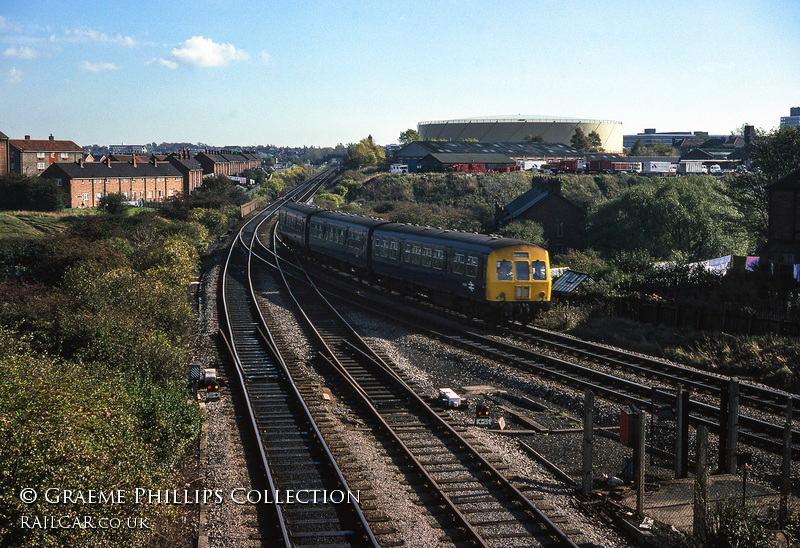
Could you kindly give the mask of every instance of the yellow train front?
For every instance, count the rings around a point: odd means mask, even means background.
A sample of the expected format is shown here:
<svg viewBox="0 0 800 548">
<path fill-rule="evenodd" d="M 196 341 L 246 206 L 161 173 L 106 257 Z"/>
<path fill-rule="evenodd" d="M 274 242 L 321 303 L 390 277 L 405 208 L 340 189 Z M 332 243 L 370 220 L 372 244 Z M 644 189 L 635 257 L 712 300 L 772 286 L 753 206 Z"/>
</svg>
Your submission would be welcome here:
<svg viewBox="0 0 800 548">
<path fill-rule="evenodd" d="M 371 252 L 368 267 L 379 283 L 387 284 L 402 293 L 420 295 L 442 305 L 479 317 L 489 317 L 527 321 L 539 311 L 549 309 L 551 288 L 548 255 L 547 251 L 523 241 L 494 236 L 391 223 L 374 227 L 371 232 Z"/>
<path fill-rule="evenodd" d="M 504 239 L 505 246 L 497 247 L 490 252 L 487 259 L 486 280 L 486 301 L 500 307 L 503 316 L 526 320 L 540 310 L 548 310 L 550 306 L 551 284 L 548 251 L 524 242 Z"/>
</svg>

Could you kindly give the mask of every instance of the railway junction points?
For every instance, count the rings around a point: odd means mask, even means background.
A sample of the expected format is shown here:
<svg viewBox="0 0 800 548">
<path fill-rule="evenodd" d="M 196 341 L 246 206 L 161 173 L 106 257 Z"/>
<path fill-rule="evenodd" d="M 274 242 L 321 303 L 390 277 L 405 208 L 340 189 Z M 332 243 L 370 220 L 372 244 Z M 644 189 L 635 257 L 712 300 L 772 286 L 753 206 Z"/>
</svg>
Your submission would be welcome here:
<svg viewBox="0 0 800 548">
<path fill-rule="evenodd" d="M 582 513 L 574 497 L 575 488 L 532 459 L 520 443 L 527 438 L 532 446 L 549 449 L 548 459 L 558 460 L 550 455 L 561 455 L 565 462 L 556 463 L 575 479 L 575 461 L 580 459 L 579 431 L 582 393 L 544 378 L 536 379 L 466 351 L 454 349 L 407 328 L 353 310 L 346 316 L 370 343 L 388 355 L 414 380 L 418 391 L 432 398 L 441 386 L 451 386 L 472 401 L 482 398 L 508 425 L 504 432 L 474 426 L 474 409 L 445 411 L 450 422 L 468 431 L 472 439 L 501 462 L 505 474 L 569 530 L 578 532 L 581 546 L 631 546 L 631 542 L 604 524 L 600 518 Z M 337 442 L 349 447 L 343 469 L 365 489 L 365 506 L 372 508 L 374 523 L 385 524 L 380 543 L 384 545 L 425 546 L 453 546 L 453 540 L 444 535 L 422 500 L 370 436 L 370 430 L 345 402 L 338 399 L 326 380 L 310 369 L 306 371 L 316 387 L 309 392 L 338 432 Z M 208 367 L 213 364 L 227 377 L 220 401 L 208 403 L 208 444 L 205 482 L 209 485 L 240 488 L 258 484 L 259 468 L 249 452 L 255 445 L 240 405 L 234 401 L 241 396 L 232 384 L 231 370 L 225 356 L 213 357 L 220 350 L 200 341 Z M 266 545 L 261 522 L 251 506 L 230 507 L 211 506 L 199 528 L 200 546 L 259 546 Z M 316 352 L 303 340 L 302 331 L 278 287 L 267 284 L 258 288 L 259 302 L 284 328 L 281 336 L 301 362 L 312 362 Z M 679 502 L 686 499 L 687 480 L 666 481 L 668 474 L 659 479 L 659 497 L 651 496 L 644 502 L 648 515 L 684 531 L 686 509 L 692 506 Z M 200 286 L 201 331 L 215 340 L 215 277 L 219 276 L 219 265 L 211 263 Z M 626 455 L 613 440 L 603 441 L 597 444 L 597 472 L 609 476 L 622 475 L 622 462 Z M 598 403 L 597 424 L 610 424 L 618 419 L 618 407 L 610 403 Z M 503 396 L 504 391 L 541 402 L 542 410 L 534 412 Z M 771 492 L 753 483 L 747 485 L 747 496 L 771 497 Z M 734 486 L 743 486 L 736 475 L 731 481 Z M 621 495 L 619 505 L 624 508 L 626 497 Z M 716 483 L 724 482 L 725 476 L 719 476 Z"/>
</svg>

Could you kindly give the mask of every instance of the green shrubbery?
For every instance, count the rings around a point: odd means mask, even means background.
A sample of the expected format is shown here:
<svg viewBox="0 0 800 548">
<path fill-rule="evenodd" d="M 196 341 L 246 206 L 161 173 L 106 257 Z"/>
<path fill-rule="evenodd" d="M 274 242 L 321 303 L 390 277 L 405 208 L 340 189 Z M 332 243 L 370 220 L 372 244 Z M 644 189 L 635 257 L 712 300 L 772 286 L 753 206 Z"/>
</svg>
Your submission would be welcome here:
<svg viewBox="0 0 800 548">
<path fill-rule="evenodd" d="M 209 234 L 203 222 L 209 214 L 200 212 L 198 221 L 167 220 L 149 213 L 125 216 L 94 216 L 71 220 L 66 231 L 29 239 L 20 238 L 0 240 L 0 271 L 7 275 L 0 283 L 0 546 L 138 546 L 151 531 L 135 529 L 21 529 L 21 517 L 58 514 L 126 519 L 145 518 L 152 524 L 169 507 L 129 503 L 122 505 L 51 505 L 41 500 L 27 505 L 20 500 L 21 488 L 35 488 L 41 495 L 47 487 L 77 491 L 99 490 L 170 489 L 183 488 L 183 481 L 175 478 L 176 470 L 200 431 L 200 409 L 189 400 L 184 374 L 191 328 L 191 309 L 187 299 L 187 287 Z"/>
</svg>

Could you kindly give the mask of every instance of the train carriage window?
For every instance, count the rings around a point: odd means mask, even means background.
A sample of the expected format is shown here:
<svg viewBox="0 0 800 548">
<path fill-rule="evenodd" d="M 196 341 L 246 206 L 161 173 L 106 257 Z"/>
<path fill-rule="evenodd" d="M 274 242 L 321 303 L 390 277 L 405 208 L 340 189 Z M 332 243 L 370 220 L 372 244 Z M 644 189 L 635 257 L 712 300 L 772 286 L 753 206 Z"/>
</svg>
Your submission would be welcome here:
<svg viewBox="0 0 800 548">
<path fill-rule="evenodd" d="M 433 250 L 433 268 L 437 270 L 442 270 L 444 265 L 444 250 Z"/>
<path fill-rule="evenodd" d="M 432 258 L 433 250 L 430 248 L 424 248 L 422 253 L 421 262 L 422 266 L 430 268 L 432 263 Z"/>
<path fill-rule="evenodd" d="M 389 255 L 391 259 L 396 260 L 398 259 L 399 255 L 399 249 L 398 242 L 394 241 L 390 241 L 390 251 Z"/>
<path fill-rule="evenodd" d="M 547 280 L 546 265 L 544 261 L 536 260 L 531 263 L 532 272 L 533 276 L 533 280 Z"/>
<path fill-rule="evenodd" d="M 417 265 L 419 265 L 421 261 L 422 249 L 420 246 L 413 246 L 413 250 L 411 259 L 411 263 Z"/>
<path fill-rule="evenodd" d="M 412 245 L 407 243 L 404 245 L 403 256 L 403 262 L 407 263 L 411 263 L 412 253 Z"/>
<path fill-rule="evenodd" d="M 515 261 L 514 265 L 515 267 L 515 279 L 518 281 L 530 281 L 530 266 L 528 261 Z"/>
<path fill-rule="evenodd" d="M 497 280 L 502 281 L 508 281 L 513 280 L 512 273 L 512 265 L 511 261 L 503 260 L 501 261 L 497 261 Z"/>
<path fill-rule="evenodd" d="M 452 269 L 455 274 L 465 274 L 465 257 L 463 254 L 455 253 L 453 257 L 453 262 Z"/>
<path fill-rule="evenodd" d="M 478 276 L 479 259 L 475 256 L 468 256 L 466 266 L 466 275 L 473 278 Z"/>
</svg>

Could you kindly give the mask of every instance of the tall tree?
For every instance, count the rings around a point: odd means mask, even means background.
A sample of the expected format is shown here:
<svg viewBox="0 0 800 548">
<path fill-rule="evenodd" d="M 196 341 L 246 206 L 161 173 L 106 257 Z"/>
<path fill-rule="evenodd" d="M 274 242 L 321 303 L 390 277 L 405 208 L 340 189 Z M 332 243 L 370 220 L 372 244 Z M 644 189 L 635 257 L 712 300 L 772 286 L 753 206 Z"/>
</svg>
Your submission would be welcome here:
<svg viewBox="0 0 800 548">
<path fill-rule="evenodd" d="M 773 181 L 800 168 L 800 128 L 785 126 L 767 133 L 759 129 L 749 151 L 749 155 L 752 165 L 760 170 L 767 178 Z"/>
<path fill-rule="evenodd" d="M 345 167 L 352 168 L 375 166 L 382 166 L 386 160 L 385 152 L 382 147 L 374 143 L 371 134 L 366 139 L 362 139 L 358 144 L 348 144 L 347 155 L 344 162 Z"/>
<path fill-rule="evenodd" d="M 401 133 L 399 137 L 399 142 L 403 144 L 408 144 L 415 141 L 423 141 L 421 134 L 417 131 L 411 128 L 409 128 Z"/>
<path fill-rule="evenodd" d="M 582 152 L 586 152 L 590 150 L 591 144 L 589 139 L 580 127 L 576 127 L 575 131 L 570 139 L 570 145 L 577 150 Z"/>
<path fill-rule="evenodd" d="M 588 140 L 590 147 L 593 152 L 602 152 L 603 150 L 602 145 L 602 141 L 600 135 L 594 130 L 588 134 Z"/>
<path fill-rule="evenodd" d="M 714 178 L 698 176 L 685 176 L 677 179 L 663 179 L 648 181 L 632 187 L 618 198 L 600 204 L 588 219 L 591 242 L 594 247 L 609 249 L 644 249 L 654 258 L 700 260 L 731 254 L 745 255 L 754 250 L 757 238 L 743 222 L 743 216 L 731 198 L 725 181 Z"/>
</svg>

